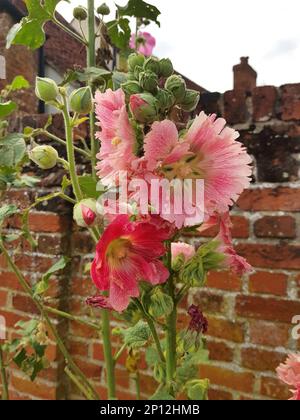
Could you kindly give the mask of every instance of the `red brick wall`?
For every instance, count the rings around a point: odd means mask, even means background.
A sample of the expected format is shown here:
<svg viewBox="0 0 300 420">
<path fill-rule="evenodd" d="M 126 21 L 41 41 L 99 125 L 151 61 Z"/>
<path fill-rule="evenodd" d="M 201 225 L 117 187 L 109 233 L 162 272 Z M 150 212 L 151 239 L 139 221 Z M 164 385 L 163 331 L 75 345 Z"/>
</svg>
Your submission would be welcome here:
<svg viewBox="0 0 300 420">
<path fill-rule="evenodd" d="M 208 345 L 210 351 L 211 363 L 200 367 L 201 376 L 211 379 L 210 399 L 287 399 L 290 395 L 288 389 L 276 379 L 275 369 L 285 358 L 288 352 L 299 349 L 299 344 L 291 338 L 291 320 L 294 315 L 300 315 L 300 250 L 299 233 L 300 189 L 299 177 L 300 117 L 300 85 L 285 85 L 278 89 L 274 87 L 260 87 L 255 89 L 251 95 L 236 91 L 227 92 L 223 95 L 204 93 L 201 100 L 200 109 L 224 115 L 228 121 L 241 131 L 241 140 L 253 156 L 255 163 L 253 185 L 242 196 L 232 212 L 234 225 L 233 231 L 237 250 L 255 267 L 255 273 L 243 279 L 225 272 L 210 273 L 206 289 L 192 291 L 179 316 L 180 325 L 187 325 L 186 307 L 193 302 L 200 305 L 209 318 Z M 73 256 L 72 267 L 54 281 L 50 294 L 51 302 L 61 308 L 68 308 L 75 314 L 90 314 L 84 302 L 95 290 L 88 275 L 84 273 L 84 266 L 93 257 L 93 245 L 86 234 L 71 226 L 71 216 L 68 207 L 59 202 L 49 202 L 39 208 L 31 218 L 31 228 L 38 241 L 38 250 L 33 254 L 26 244 L 22 244 L 18 254 L 18 264 L 25 272 L 29 281 L 34 281 L 63 251 Z M 63 362 L 53 344 L 50 348 L 51 368 L 41 374 L 35 384 L 30 384 L 15 368 L 11 368 L 11 393 L 14 398 L 81 398 L 63 375 Z M 106 392 L 103 364 L 103 351 L 99 339 L 94 331 L 73 322 L 60 322 L 59 326 L 78 364 L 96 384 L 104 399 Z M 33 315 L 34 309 L 21 291 L 16 281 L 1 259 L 0 284 L 0 315 L 6 315 L 10 336 L 16 320 Z M 9 198 L 26 207 L 36 194 L 45 194 L 60 182 L 62 174 L 47 172 L 40 188 L 35 191 L 9 192 Z M 119 398 L 133 398 L 133 383 L 125 368 L 123 359 L 117 367 L 118 392 Z M 155 390 L 155 384 L 142 360 L 142 393 L 145 397 Z M 15 219 L 9 223 L 9 229 L 19 229 L 19 221 Z M 54 121 L 56 131 L 60 129 L 60 118 Z M 33 118 L 27 118 L 23 125 L 27 125 Z M 116 348 L 119 342 L 114 337 L 113 343 Z M 202 238 L 187 238 L 198 242 Z"/>
</svg>

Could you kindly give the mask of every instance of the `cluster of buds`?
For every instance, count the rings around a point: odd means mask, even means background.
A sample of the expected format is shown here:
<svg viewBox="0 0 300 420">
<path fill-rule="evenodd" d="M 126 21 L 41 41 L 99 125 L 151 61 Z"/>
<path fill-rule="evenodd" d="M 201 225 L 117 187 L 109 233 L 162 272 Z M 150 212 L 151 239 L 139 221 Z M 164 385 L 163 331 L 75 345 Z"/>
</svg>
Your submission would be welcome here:
<svg viewBox="0 0 300 420">
<path fill-rule="evenodd" d="M 165 115 L 165 113 L 170 111 L 175 106 L 177 106 L 185 111 L 189 112 L 193 111 L 197 107 L 200 97 L 199 92 L 193 90 L 187 89 L 184 79 L 179 75 L 174 74 L 174 69 L 171 60 L 167 58 L 159 60 L 154 57 L 147 58 L 143 54 L 134 53 L 128 57 L 128 81 L 122 84 L 122 88 L 130 104 L 131 111 L 137 121 L 144 124 L 149 124 L 158 119 L 159 114 Z"/>
<path fill-rule="evenodd" d="M 37 327 L 37 330 L 35 338 L 38 343 L 43 346 L 47 346 L 48 345 L 50 341 L 48 337 L 47 330 L 46 326 L 44 322 L 40 322 Z"/>
</svg>

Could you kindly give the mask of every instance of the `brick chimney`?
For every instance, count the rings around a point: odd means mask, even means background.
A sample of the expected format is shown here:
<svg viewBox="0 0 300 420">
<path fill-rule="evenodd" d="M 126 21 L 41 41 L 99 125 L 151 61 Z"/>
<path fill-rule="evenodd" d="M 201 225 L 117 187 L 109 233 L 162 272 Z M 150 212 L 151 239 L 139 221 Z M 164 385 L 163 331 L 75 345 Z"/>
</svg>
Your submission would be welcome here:
<svg viewBox="0 0 300 420">
<path fill-rule="evenodd" d="M 243 91 L 246 93 L 252 92 L 252 90 L 256 87 L 257 73 L 248 63 L 249 57 L 241 57 L 240 61 L 241 60 L 240 64 L 236 65 L 233 67 L 234 79 L 234 90 L 238 90 Z"/>
</svg>

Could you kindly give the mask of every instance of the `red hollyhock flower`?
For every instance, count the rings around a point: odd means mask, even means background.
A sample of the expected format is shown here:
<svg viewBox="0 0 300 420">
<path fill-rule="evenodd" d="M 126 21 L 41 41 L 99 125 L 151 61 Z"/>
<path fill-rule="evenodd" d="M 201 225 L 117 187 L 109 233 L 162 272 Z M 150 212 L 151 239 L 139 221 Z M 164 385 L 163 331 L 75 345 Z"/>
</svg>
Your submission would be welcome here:
<svg viewBox="0 0 300 420">
<path fill-rule="evenodd" d="M 102 291 L 109 291 L 108 303 L 115 310 L 119 312 L 123 311 L 128 307 L 131 297 L 139 297 L 139 292 L 138 281 L 144 281 L 149 282 L 154 285 L 163 283 L 168 279 L 169 273 L 159 258 L 163 256 L 166 252 L 163 241 L 169 239 L 170 233 L 164 224 L 160 223 L 157 219 L 143 221 L 131 222 L 128 215 L 120 215 L 107 228 L 101 238 L 96 248 L 96 255 L 91 268 L 91 276 L 96 286 Z"/>
</svg>

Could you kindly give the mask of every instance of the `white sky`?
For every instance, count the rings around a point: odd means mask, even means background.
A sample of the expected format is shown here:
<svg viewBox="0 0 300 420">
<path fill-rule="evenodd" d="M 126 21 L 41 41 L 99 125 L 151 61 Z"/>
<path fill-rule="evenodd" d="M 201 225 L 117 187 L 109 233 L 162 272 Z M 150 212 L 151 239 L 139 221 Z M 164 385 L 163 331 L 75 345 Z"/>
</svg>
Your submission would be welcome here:
<svg viewBox="0 0 300 420">
<path fill-rule="evenodd" d="M 270 84 L 278 86 L 287 83 L 300 82 L 300 4 L 299 0 L 159 0 L 147 0 L 159 8 L 162 13 L 160 18 L 161 24 L 160 30 L 156 25 L 152 25 L 147 28 L 157 39 L 157 46 L 154 52 L 157 56 L 171 58 L 177 70 L 209 90 L 222 92 L 232 88 L 232 66 L 238 63 L 241 56 L 250 56 L 250 63 L 258 71 L 258 85 Z M 79 4 L 85 5 L 87 0 L 71 0 L 71 6 L 63 2 L 59 5 L 58 10 L 66 19 L 71 20 L 73 7 Z M 107 4 L 114 10 L 114 1 L 107 0 Z M 117 4 L 124 5 L 128 0 L 116 0 Z M 96 6 L 102 4 L 104 0 L 96 0 Z"/>
</svg>

